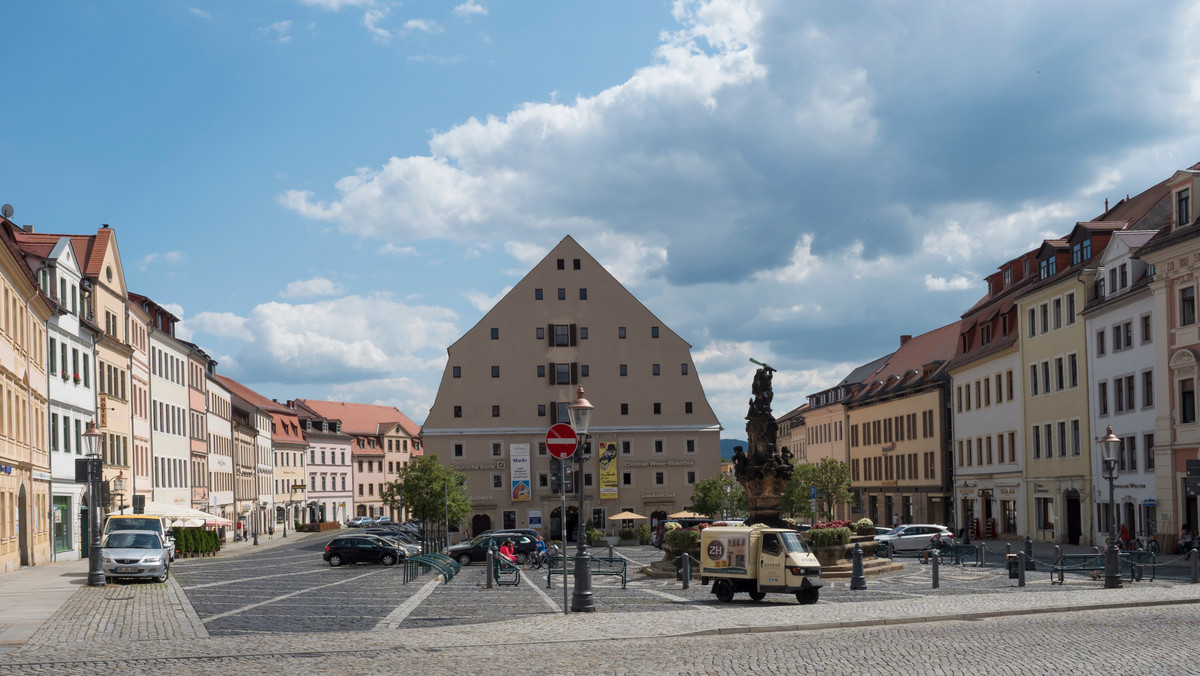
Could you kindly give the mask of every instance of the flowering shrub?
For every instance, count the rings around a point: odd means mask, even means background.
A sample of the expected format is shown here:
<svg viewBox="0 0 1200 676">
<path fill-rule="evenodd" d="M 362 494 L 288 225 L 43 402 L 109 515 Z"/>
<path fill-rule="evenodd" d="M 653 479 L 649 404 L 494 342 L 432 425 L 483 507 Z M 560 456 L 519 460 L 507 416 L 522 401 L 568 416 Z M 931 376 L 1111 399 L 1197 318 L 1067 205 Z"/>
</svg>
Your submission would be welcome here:
<svg viewBox="0 0 1200 676">
<path fill-rule="evenodd" d="M 847 520 L 833 520 L 826 522 L 818 522 L 813 526 L 813 530 L 822 529 L 826 529 L 849 528 L 853 525 L 851 521 Z"/>
<path fill-rule="evenodd" d="M 688 553 L 695 557 L 699 556 L 700 531 L 697 529 L 689 529 L 677 528 L 667 530 L 664 535 L 664 540 L 670 552 L 676 556 Z"/>
<path fill-rule="evenodd" d="M 667 531 L 677 530 L 682 528 L 681 524 L 677 522 L 672 521 L 664 522 L 664 529 Z"/>
<path fill-rule="evenodd" d="M 853 527 L 856 532 L 871 532 L 875 527 L 874 522 L 868 518 L 862 518 L 854 523 Z"/>
<path fill-rule="evenodd" d="M 811 541 L 814 546 L 819 547 L 848 544 L 851 538 L 852 533 L 850 528 L 843 526 L 833 528 L 823 527 L 810 529 L 805 535 Z"/>
</svg>

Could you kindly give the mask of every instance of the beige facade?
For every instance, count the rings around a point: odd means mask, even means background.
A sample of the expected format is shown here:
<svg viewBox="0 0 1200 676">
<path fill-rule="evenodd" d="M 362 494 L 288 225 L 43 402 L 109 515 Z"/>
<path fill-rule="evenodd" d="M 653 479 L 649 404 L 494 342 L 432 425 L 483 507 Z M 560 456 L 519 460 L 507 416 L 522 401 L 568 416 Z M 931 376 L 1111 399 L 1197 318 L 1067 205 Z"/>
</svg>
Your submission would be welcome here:
<svg viewBox="0 0 1200 676">
<path fill-rule="evenodd" d="M 5 241 L 0 246 L 0 350 L 0 573 L 22 567 L 51 562 L 51 471 L 47 440 L 47 336 L 45 326 L 53 311 L 50 303 L 38 288 L 30 271 L 11 239 L 11 231 L 6 228 L 0 235 Z"/>
<path fill-rule="evenodd" d="M 97 426 L 102 436 L 100 440 L 104 469 L 104 480 L 110 484 L 119 475 L 127 478 L 133 475 L 132 463 L 133 447 L 131 442 L 130 385 L 129 371 L 133 350 L 128 342 L 128 324 L 125 319 L 128 294 L 115 234 L 109 227 L 103 227 L 96 234 L 88 260 L 87 275 L 92 284 L 92 292 L 87 301 L 95 323 L 105 331 L 96 347 L 98 397 Z M 132 503 L 130 490 L 133 482 L 126 481 L 123 495 L 111 490 L 112 505 Z"/>
<path fill-rule="evenodd" d="M 471 329 L 448 349 L 448 360 L 435 402 L 421 432 L 425 451 L 465 473 L 472 510 L 468 528 L 471 532 L 500 527 L 538 527 L 557 537 L 561 523 L 560 495 L 552 490 L 550 455 L 545 450 L 545 435 L 551 424 L 569 422 L 567 408 L 581 385 L 594 408 L 591 430 L 596 450 L 614 446 L 614 456 L 605 458 L 606 472 L 601 476 L 599 451 L 586 455 L 582 476 L 571 477 L 585 497 L 585 517 L 610 534 L 619 526 L 605 516 L 627 509 L 658 519 L 689 506 L 695 481 L 718 475 L 720 462 L 720 424 L 708 403 L 686 342 L 658 319 L 570 237 L 565 238 Z M 566 517 L 570 540 L 578 523 L 577 493 L 570 493 Z"/>
</svg>

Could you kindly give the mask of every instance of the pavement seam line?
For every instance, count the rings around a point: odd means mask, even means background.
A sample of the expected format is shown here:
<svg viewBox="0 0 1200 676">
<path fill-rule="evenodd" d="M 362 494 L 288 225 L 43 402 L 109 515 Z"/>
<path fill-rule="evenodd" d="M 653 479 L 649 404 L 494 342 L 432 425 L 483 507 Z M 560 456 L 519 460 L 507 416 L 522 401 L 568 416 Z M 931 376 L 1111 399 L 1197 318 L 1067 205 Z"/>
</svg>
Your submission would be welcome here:
<svg viewBox="0 0 1200 676">
<path fill-rule="evenodd" d="M 540 587 L 532 578 L 526 575 L 526 571 L 520 571 L 521 576 L 529 585 L 545 602 L 550 609 L 556 613 L 562 612 L 563 609 L 543 590 Z"/>
<path fill-rule="evenodd" d="M 374 629 L 396 629 L 432 592 L 439 582 L 436 578 L 428 582 L 419 590 L 375 625 Z"/>
<path fill-rule="evenodd" d="M 189 590 L 198 589 L 242 583 L 253 580 L 259 580 L 280 577 L 300 575 L 311 575 L 313 571 L 305 570 L 304 571 L 288 573 L 282 573 L 253 577 L 244 577 L 217 582 L 203 583 L 194 585 L 182 586 L 185 591 Z"/>
<path fill-rule="evenodd" d="M 265 605 L 324 588 L 344 584 L 374 574 L 379 571 L 374 571 L 328 584 L 311 587 L 299 590 L 263 601 L 252 604 L 203 619 L 204 624 L 220 619 L 234 615 Z"/>
</svg>

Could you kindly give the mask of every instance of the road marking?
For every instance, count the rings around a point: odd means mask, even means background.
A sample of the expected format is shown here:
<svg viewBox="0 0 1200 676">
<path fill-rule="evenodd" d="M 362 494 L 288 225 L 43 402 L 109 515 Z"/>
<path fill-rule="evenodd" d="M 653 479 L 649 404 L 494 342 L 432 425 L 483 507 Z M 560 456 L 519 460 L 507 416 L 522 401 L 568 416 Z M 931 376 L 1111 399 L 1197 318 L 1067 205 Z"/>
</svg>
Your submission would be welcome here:
<svg viewBox="0 0 1200 676">
<path fill-rule="evenodd" d="M 207 623 L 230 616 L 242 613 L 252 609 L 296 596 L 309 593 L 318 589 L 344 584 L 348 583 L 367 576 L 375 574 L 380 571 L 374 571 L 335 582 L 323 585 L 303 589 L 270 599 L 252 604 L 203 619 L 203 623 Z"/>
<path fill-rule="evenodd" d="M 199 589 L 233 584 L 237 584 L 248 581 L 288 576 L 311 574 L 315 571 L 310 570 L 300 571 L 301 572 L 283 573 L 245 578 L 240 578 L 216 582 L 185 586 L 180 586 L 185 590 Z"/>
<path fill-rule="evenodd" d="M 679 603 L 693 605 L 693 600 L 677 596 L 663 592 L 650 589 L 643 589 L 642 591 Z M 703 605 L 695 605 L 696 608 L 710 611 L 715 610 L 715 608 Z"/>
<path fill-rule="evenodd" d="M 398 629 L 403 622 L 432 592 L 436 585 L 441 584 L 440 580 L 434 579 L 426 583 L 419 591 L 409 598 L 375 625 L 374 629 Z"/>
<path fill-rule="evenodd" d="M 535 581 L 525 574 L 525 571 L 521 571 L 521 576 L 538 595 L 543 599 L 553 612 L 562 612 L 562 608 L 543 590 L 540 587 Z"/>
</svg>

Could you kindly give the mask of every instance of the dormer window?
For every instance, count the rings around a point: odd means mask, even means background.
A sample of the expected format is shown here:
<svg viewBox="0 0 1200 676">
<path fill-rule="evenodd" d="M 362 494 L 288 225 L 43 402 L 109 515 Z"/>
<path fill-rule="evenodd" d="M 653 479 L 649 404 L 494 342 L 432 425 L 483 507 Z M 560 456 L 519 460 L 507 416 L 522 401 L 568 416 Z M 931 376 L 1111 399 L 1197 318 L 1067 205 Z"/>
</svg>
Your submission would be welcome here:
<svg viewBox="0 0 1200 676">
<path fill-rule="evenodd" d="M 1177 227 L 1186 225 L 1190 223 L 1190 188 L 1184 188 L 1176 193 L 1176 207 Z"/>
<path fill-rule="evenodd" d="M 1053 257 L 1040 261 L 1040 279 L 1046 279 L 1056 274 L 1056 259 Z"/>
<path fill-rule="evenodd" d="M 1076 265 L 1090 259 L 1091 257 L 1091 245 L 1090 238 L 1077 243 L 1072 246 L 1072 265 Z"/>
<path fill-rule="evenodd" d="M 1005 287 L 1011 286 L 1012 282 L 1012 268 L 1006 268 L 1003 272 L 1003 282 Z"/>
</svg>

